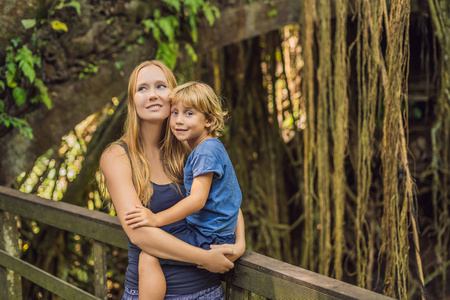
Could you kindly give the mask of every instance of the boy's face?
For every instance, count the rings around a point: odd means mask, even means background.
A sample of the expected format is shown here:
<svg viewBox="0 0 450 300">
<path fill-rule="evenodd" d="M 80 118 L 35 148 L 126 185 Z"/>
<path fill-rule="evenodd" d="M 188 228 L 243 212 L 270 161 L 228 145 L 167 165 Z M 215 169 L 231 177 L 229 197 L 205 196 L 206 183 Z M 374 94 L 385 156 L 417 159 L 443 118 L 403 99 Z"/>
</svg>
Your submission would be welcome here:
<svg viewBox="0 0 450 300">
<path fill-rule="evenodd" d="M 179 141 L 187 141 L 191 149 L 193 149 L 201 143 L 204 139 L 211 137 L 208 129 L 212 124 L 205 116 L 204 114 L 198 111 L 193 108 L 184 106 L 183 101 L 179 101 L 172 105 L 170 119 L 170 127 L 172 132 Z"/>
</svg>

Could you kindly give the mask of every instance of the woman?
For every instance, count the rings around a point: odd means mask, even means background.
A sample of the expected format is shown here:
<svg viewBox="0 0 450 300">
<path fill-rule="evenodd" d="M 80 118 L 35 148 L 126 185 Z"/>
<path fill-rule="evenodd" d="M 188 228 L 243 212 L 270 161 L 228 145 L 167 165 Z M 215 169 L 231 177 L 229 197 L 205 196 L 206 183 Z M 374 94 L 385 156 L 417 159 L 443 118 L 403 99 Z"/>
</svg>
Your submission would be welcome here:
<svg viewBox="0 0 450 300">
<path fill-rule="evenodd" d="M 150 199 L 150 209 L 166 209 L 165 205 L 172 205 L 184 198 L 182 182 L 183 165 L 187 154 L 183 145 L 174 139 L 170 142 L 174 145 L 167 151 L 161 151 L 161 146 L 168 126 L 167 122 L 170 112 L 169 93 L 177 84 L 172 71 L 159 61 L 149 61 L 139 65 L 131 74 L 128 89 L 128 111 L 124 136 L 105 150 L 100 161 L 100 167 L 103 173 L 106 185 L 123 228 L 129 239 L 129 263 L 126 274 L 124 299 L 138 299 L 138 260 L 140 249 L 155 257 L 192 263 L 201 267 L 176 265 L 166 265 L 163 269 L 167 285 L 167 293 L 181 300 L 185 296 L 193 299 L 201 296 L 207 299 L 214 299 L 220 289 L 219 273 L 224 273 L 233 267 L 233 263 L 245 250 L 243 219 L 240 214 L 236 231 L 236 244 L 219 246 L 210 250 L 205 250 L 191 246 L 168 234 L 160 228 L 145 227 L 133 228 L 126 226 L 125 213 L 139 205 L 147 205 Z"/>
</svg>

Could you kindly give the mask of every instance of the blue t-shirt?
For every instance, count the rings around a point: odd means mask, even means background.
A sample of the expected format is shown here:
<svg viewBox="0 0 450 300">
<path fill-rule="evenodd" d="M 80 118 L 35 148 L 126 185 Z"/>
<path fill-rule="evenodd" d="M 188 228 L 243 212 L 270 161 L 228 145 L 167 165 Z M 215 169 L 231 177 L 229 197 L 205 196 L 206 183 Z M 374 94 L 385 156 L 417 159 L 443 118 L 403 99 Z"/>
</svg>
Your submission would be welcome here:
<svg viewBox="0 0 450 300">
<path fill-rule="evenodd" d="M 195 228 L 203 235 L 207 237 L 234 235 L 237 220 L 242 199 L 242 195 L 234 169 L 226 150 L 218 138 L 209 138 L 204 141 L 194 149 L 188 158 L 184 170 L 184 183 L 188 197 L 192 187 L 193 179 L 200 175 L 208 173 L 214 173 L 210 191 L 205 206 L 200 210 L 187 217 L 188 224 Z"/>
</svg>

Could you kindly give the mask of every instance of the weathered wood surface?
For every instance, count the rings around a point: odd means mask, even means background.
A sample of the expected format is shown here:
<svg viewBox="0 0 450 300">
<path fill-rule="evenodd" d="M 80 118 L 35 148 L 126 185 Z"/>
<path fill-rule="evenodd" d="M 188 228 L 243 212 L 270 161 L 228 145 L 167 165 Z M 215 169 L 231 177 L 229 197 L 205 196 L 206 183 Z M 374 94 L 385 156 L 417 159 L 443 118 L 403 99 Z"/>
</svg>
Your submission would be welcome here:
<svg viewBox="0 0 450 300">
<path fill-rule="evenodd" d="M 227 284 L 228 299 L 247 299 L 248 291 L 270 299 L 361 299 L 376 300 L 391 299 L 382 295 L 309 271 L 251 251 L 248 251 L 237 261 L 233 270 L 221 277 Z M 125 235 L 117 218 L 104 213 L 93 211 L 73 205 L 41 198 L 37 196 L 23 193 L 12 189 L 0 186 L 0 211 L 5 211 L 94 239 L 103 243 L 110 244 L 126 249 L 127 245 Z M 0 266 L 10 269 L 56 294 L 69 299 L 104 299 L 106 293 L 100 289 L 106 290 L 105 283 L 106 277 L 106 267 L 104 247 L 100 242 L 94 242 L 96 277 L 100 275 L 103 279 L 97 278 L 97 284 L 102 287 L 96 290 L 96 296 L 91 295 L 86 296 L 83 291 L 11 255 L 4 251 L 0 251 Z"/>
<path fill-rule="evenodd" d="M 61 202 L 44 199 L 34 195 L 21 193 L 20 191 L 0 186 L 0 210 L 11 212 L 17 215 L 41 222 L 57 228 L 65 230 L 94 239 L 101 242 L 126 249 L 128 248 L 128 243 L 124 232 L 117 217 L 112 216 L 104 213 Z"/>
<path fill-rule="evenodd" d="M 56 277 L 26 262 L 11 256 L 3 250 L 0 250 L 0 265 L 12 270 L 17 274 L 35 283 L 49 291 L 65 299 L 84 300 L 100 300 L 103 298 L 98 298 Z"/>
<path fill-rule="evenodd" d="M 106 244 L 96 241 L 94 241 L 93 249 L 94 261 L 94 273 L 95 295 L 98 297 L 105 300 L 107 299 L 107 272 L 106 249 Z"/>
<path fill-rule="evenodd" d="M 19 237 L 17 227 L 17 221 L 15 215 L 0 210 L 0 249 L 13 257 L 19 258 L 21 253 L 19 247 Z M 22 282 L 19 274 L 11 272 L 12 271 L 0 267 L 0 283 L 4 282 L 8 282 L 7 288 L 0 288 L 0 299 L 5 300 L 15 300 L 22 299 Z"/>
<path fill-rule="evenodd" d="M 393 299 L 383 295 L 340 281 L 321 275 L 275 259 L 251 251 L 247 251 L 236 264 L 233 270 L 222 276 L 224 280 L 245 290 L 250 290 L 254 293 L 270 299 L 356 299 L 374 300 Z"/>
</svg>

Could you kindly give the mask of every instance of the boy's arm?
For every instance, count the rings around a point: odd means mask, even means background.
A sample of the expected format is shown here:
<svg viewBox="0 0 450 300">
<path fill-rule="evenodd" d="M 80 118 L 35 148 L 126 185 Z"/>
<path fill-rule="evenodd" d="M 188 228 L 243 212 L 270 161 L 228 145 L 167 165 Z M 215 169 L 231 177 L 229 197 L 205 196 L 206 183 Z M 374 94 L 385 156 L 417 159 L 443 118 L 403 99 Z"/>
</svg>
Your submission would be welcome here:
<svg viewBox="0 0 450 300">
<path fill-rule="evenodd" d="M 155 214 L 148 209 L 140 205 L 136 205 L 135 209 L 129 210 L 126 214 L 125 219 L 127 225 L 134 229 L 142 226 L 159 227 L 181 220 L 204 207 L 208 197 L 214 173 L 210 172 L 205 174 L 200 175 L 194 178 L 190 195 L 179 202 L 170 208 L 159 213 Z"/>
<path fill-rule="evenodd" d="M 213 177 L 213 173 L 211 172 L 194 177 L 190 195 L 179 202 L 170 208 L 161 212 L 157 213 L 155 216 L 155 227 L 160 227 L 181 220 L 203 208 L 207 200 L 211 186 Z"/>
<path fill-rule="evenodd" d="M 245 235 L 245 225 L 243 215 L 241 209 L 239 209 L 239 213 L 235 231 L 236 240 L 235 244 L 230 244 L 210 245 L 211 250 L 212 249 L 225 248 L 231 248 L 235 250 L 235 253 L 232 255 L 227 255 L 228 259 L 233 262 L 238 259 L 238 258 L 244 254 L 246 246 Z"/>
</svg>

